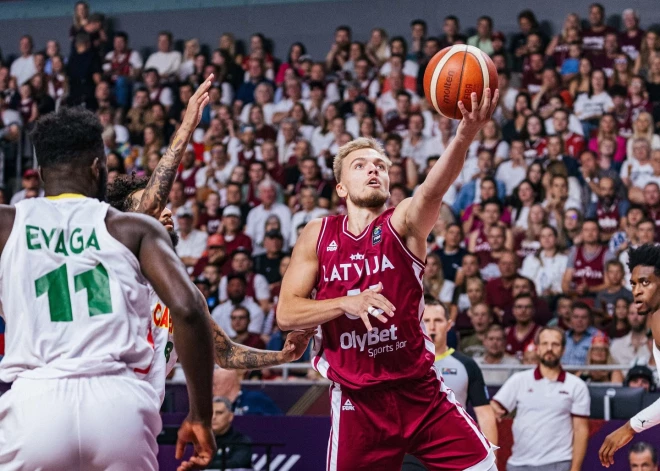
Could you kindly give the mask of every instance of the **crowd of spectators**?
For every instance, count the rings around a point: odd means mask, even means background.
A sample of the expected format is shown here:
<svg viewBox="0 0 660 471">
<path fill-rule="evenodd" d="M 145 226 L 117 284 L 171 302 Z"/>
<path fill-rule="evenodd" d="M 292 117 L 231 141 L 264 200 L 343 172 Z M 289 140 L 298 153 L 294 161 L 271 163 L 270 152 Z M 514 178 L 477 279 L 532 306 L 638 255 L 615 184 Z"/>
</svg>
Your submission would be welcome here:
<svg viewBox="0 0 660 471">
<path fill-rule="evenodd" d="M 426 293 L 447 304 L 455 325 L 448 342 L 482 364 L 536 363 L 533 340 L 541 325 L 560 326 L 566 335 L 563 365 L 623 364 L 627 370 L 581 373 L 591 382 L 622 382 L 630 365 L 650 366 L 655 371 L 645 319 L 635 312 L 628 279 L 626 248 L 660 240 L 660 32 L 640 29 L 643 22 L 632 8 L 621 12 L 622 30 L 607 26 L 605 8 L 594 3 L 584 12 L 569 14 L 557 35 L 546 36 L 532 10 L 518 13 L 519 31 L 498 32 L 490 16 L 479 17 L 474 35 L 466 35 L 456 16 L 446 16 L 441 25 L 416 19 L 402 36 L 375 27 L 366 43 L 354 40 L 350 26 L 337 26 L 325 57 L 311 57 L 301 42 L 291 44 L 286 55 L 274 57 L 272 44 L 259 32 L 250 37 L 246 48 L 230 33 L 223 34 L 210 54 L 203 53 L 198 39 L 186 39 L 183 52 L 173 49 L 174 39 L 167 30 L 158 34 L 155 52 L 144 57 L 131 46 L 129 32 L 107 31 L 105 18 L 78 1 L 68 44 L 34 44 L 29 34 L 19 39 L 20 56 L 0 65 L 0 141 L 31 149 L 27 132 L 38 117 L 63 106 L 84 106 L 96 112 L 103 126 L 110 182 L 120 174 L 152 175 L 196 87 L 212 72 L 215 78 L 207 108 L 186 152 L 168 201 L 179 237 L 178 253 L 207 299 L 214 319 L 236 340 L 252 346 L 279 349 L 283 341 L 275 318 L 280 283 L 300 231 L 312 218 L 345 213 L 345 203 L 335 194 L 331 160 L 341 145 L 360 135 L 380 140 L 391 160 L 389 207 L 411 195 L 452 139 L 457 122 L 436 114 L 423 97 L 422 80 L 428 59 L 447 45 L 472 44 L 490 55 L 498 70 L 501 100 L 495 114 L 469 149 L 462 172 L 445 196 L 443 208 L 429 241 L 424 286 Z M 23 173 L 22 190 L 12 195 L 0 190 L 0 204 L 41 195 L 38 174 L 30 168 Z M 502 372 L 488 372 L 487 379 L 503 382 Z M 17 165 L 5 156 L 5 169 Z"/>
</svg>

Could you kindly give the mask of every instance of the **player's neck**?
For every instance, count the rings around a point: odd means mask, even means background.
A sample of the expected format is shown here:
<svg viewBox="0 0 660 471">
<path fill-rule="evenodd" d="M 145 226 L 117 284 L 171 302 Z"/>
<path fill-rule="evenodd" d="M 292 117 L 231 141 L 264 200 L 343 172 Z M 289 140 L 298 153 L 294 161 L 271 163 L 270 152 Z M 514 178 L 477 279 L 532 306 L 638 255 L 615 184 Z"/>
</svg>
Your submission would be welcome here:
<svg viewBox="0 0 660 471">
<path fill-rule="evenodd" d="M 79 172 L 74 171 L 68 166 L 61 169 L 50 168 L 52 169 L 42 169 L 42 174 L 44 182 L 44 196 L 55 196 L 67 193 L 70 194 L 80 194 L 86 196 L 94 195 L 93 184 L 88 177 L 89 173 L 84 176 Z"/>
<path fill-rule="evenodd" d="M 348 231 L 355 235 L 361 234 L 368 225 L 385 210 L 385 206 L 378 208 L 363 208 L 352 205 L 348 207 L 347 226 Z"/>
</svg>

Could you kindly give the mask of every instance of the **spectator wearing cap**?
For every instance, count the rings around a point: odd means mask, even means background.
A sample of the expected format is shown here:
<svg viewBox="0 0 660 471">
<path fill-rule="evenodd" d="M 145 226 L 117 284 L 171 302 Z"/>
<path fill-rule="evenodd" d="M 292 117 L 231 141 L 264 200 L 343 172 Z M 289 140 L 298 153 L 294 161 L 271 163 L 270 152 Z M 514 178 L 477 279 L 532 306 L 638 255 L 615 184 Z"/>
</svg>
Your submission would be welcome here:
<svg viewBox="0 0 660 471">
<path fill-rule="evenodd" d="M 230 264 L 230 273 L 242 275 L 246 281 L 246 295 L 256 300 L 264 312 L 269 312 L 271 305 L 271 299 L 269 283 L 267 279 L 261 274 L 254 273 L 253 268 L 253 261 L 248 250 L 243 247 L 239 247 L 231 253 Z M 228 298 L 227 290 L 228 276 L 222 276 L 219 283 L 219 294 L 220 302 L 225 302 Z"/>
<path fill-rule="evenodd" d="M 289 246 L 293 247 L 297 240 L 298 234 L 297 228 L 308 223 L 313 219 L 320 218 L 328 215 L 328 210 L 318 206 L 318 194 L 316 188 L 312 186 L 302 186 L 297 193 L 298 199 L 301 209 L 292 216 L 291 221 L 291 233 L 289 239 Z"/>
<path fill-rule="evenodd" d="M 506 338 L 504 329 L 499 324 L 493 324 L 487 328 L 483 342 L 484 350 L 483 356 L 475 356 L 474 359 L 478 365 L 519 365 L 520 361 L 515 357 L 506 353 Z M 486 369 L 482 371 L 485 383 L 488 385 L 500 385 L 504 383 L 510 375 L 510 371 L 500 370 L 490 370 Z"/>
<path fill-rule="evenodd" d="M 145 69 L 155 68 L 162 79 L 168 80 L 172 76 L 178 73 L 182 60 L 181 52 L 171 50 L 172 42 L 172 34 L 168 31 L 161 31 L 158 35 L 158 50 L 150 55 L 147 60 L 145 65 Z"/>
<path fill-rule="evenodd" d="M 182 160 L 182 170 L 176 175 L 176 180 L 182 182 L 184 186 L 184 194 L 187 199 L 194 199 L 197 193 L 196 176 L 200 169 L 195 164 L 196 158 L 194 149 L 192 145 L 188 144 L 184 152 Z"/>
<path fill-rule="evenodd" d="M 274 215 L 280 219 L 282 237 L 289 239 L 291 230 L 291 212 L 287 206 L 281 203 L 276 202 L 276 188 L 275 183 L 269 180 L 264 180 L 259 185 L 259 195 L 261 200 L 261 204 L 253 208 L 248 215 L 247 220 L 245 233 L 250 237 L 255 245 L 254 256 L 259 255 L 265 252 L 261 245 L 264 239 L 265 231 L 265 223 L 269 216 Z"/>
<path fill-rule="evenodd" d="M 207 245 L 208 233 L 193 228 L 193 215 L 191 210 L 185 206 L 178 209 L 176 213 L 177 223 L 178 227 L 177 232 L 179 236 L 179 243 L 177 247 L 177 253 L 185 265 L 190 269 L 196 265 L 198 261 L 202 256 Z"/>
<path fill-rule="evenodd" d="M 586 364 L 590 366 L 599 365 L 612 365 L 617 364 L 610 352 L 610 342 L 608 338 L 605 334 L 599 333 L 592 338 L 591 345 L 588 352 Z M 576 373 L 581 379 L 589 383 L 613 383 L 622 384 L 624 379 L 622 372 L 619 370 L 589 370 L 581 373 Z"/>
<path fill-rule="evenodd" d="M 232 329 L 234 330 L 235 334 L 232 338 L 233 341 L 239 344 L 258 349 L 264 349 L 266 348 L 265 344 L 260 335 L 249 332 L 248 327 L 250 323 L 250 312 L 245 308 L 241 306 L 237 306 L 232 312 L 230 317 Z"/>
<path fill-rule="evenodd" d="M 516 373 L 508 379 L 495 395 L 491 403 L 498 418 L 516 411 L 512 426 L 513 442 L 512 454 L 507 463 L 507 471 L 577 471 L 581 470 L 587 447 L 589 433 L 590 397 L 586 384 L 576 376 L 563 370 L 560 362 L 565 344 L 565 337 L 559 328 L 544 327 L 539 333 L 535 343 L 540 363 L 537 368 Z"/>
<path fill-rule="evenodd" d="M 221 224 L 223 234 L 228 254 L 232 254 L 237 248 L 244 248 L 250 255 L 252 252 L 252 239 L 243 232 L 243 226 L 241 210 L 238 206 L 232 205 L 227 205 L 223 210 Z M 229 263 L 225 264 L 227 269 L 223 268 L 223 274 L 228 274 Z"/>
<path fill-rule="evenodd" d="M 201 275 L 206 267 L 210 264 L 221 266 L 224 262 L 226 258 L 226 251 L 224 239 L 221 234 L 216 233 L 208 236 L 206 243 L 206 250 L 203 251 L 202 254 L 194 265 L 192 275 L 197 276 Z M 200 230 L 204 235 L 206 233 Z"/>
<path fill-rule="evenodd" d="M 469 45 L 477 47 L 490 56 L 494 51 L 492 42 L 493 26 L 493 21 L 491 17 L 485 15 L 478 18 L 476 29 L 478 33 L 468 38 L 467 43 Z"/>
<path fill-rule="evenodd" d="M 634 304 L 629 304 L 627 319 L 631 331 L 624 336 L 613 340 L 611 346 L 611 352 L 613 357 L 617 364 L 626 365 L 632 365 L 637 364 L 646 365 L 652 357 L 652 352 L 647 343 L 646 316 L 639 314 Z"/>
<path fill-rule="evenodd" d="M 240 216 L 240 224 L 239 228 L 242 228 L 247 219 L 247 216 L 252 208 L 249 203 L 244 201 L 243 196 L 243 185 L 239 182 L 229 181 L 224 189 L 221 189 L 220 193 L 222 202 L 225 208 L 228 206 L 235 206 L 238 208 Z"/>
<path fill-rule="evenodd" d="M 628 458 L 630 469 L 630 471 L 658 471 L 658 461 L 657 452 L 653 445 L 646 442 L 635 442 L 630 448 L 628 452 Z"/>
<path fill-rule="evenodd" d="M 626 387 L 637 388 L 642 388 L 647 392 L 655 392 L 656 386 L 653 372 L 650 368 L 644 365 L 636 365 L 629 370 L 626 376 L 624 384 Z"/>
<path fill-rule="evenodd" d="M 601 334 L 593 325 L 593 313 L 589 305 L 583 302 L 578 301 L 573 303 L 570 321 L 570 327 L 565 333 L 566 339 L 564 353 L 562 357 L 562 364 L 569 365 L 585 365 L 587 362 L 587 356 L 594 336 Z"/>
<path fill-rule="evenodd" d="M 280 262 L 284 255 L 282 251 L 283 245 L 283 237 L 280 231 L 274 230 L 270 230 L 264 235 L 263 245 L 265 253 L 255 256 L 254 261 L 255 272 L 264 275 L 271 286 L 281 281 L 281 276 L 279 272 Z"/>
<path fill-rule="evenodd" d="M 23 189 L 13 195 L 10 201 L 10 205 L 14 206 L 16 204 L 26 198 L 26 192 L 30 190 L 35 190 L 39 191 L 39 196 L 43 198 L 44 194 L 43 189 L 40 189 L 40 180 L 38 171 L 35 169 L 28 169 L 24 171 L 21 183 Z"/>
<path fill-rule="evenodd" d="M 244 275 L 238 274 L 230 274 L 227 278 L 227 293 L 228 299 L 216 307 L 212 312 L 212 317 L 221 328 L 231 337 L 237 335 L 231 324 L 231 313 L 239 306 L 247 309 L 250 314 L 250 322 L 248 327 L 248 331 L 259 335 L 270 332 L 270 327 L 265 325 L 265 319 L 264 312 L 254 299 L 246 294 L 247 283 Z"/>
<path fill-rule="evenodd" d="M 33 48 L 33 42 L 32 37 L 28 35 L 21 36 L 19 43 L 19 49 L 21 55 L 12 62 L 9 75 L 16 78 L 17 86 L 21 86 L 33 77 L 37 72 L 32 52 Z"/>
<path fill-rule="evenodd" d="M 213 412 L 211 425 L 214 434 L 218 452 L 209 465 L 209 469 L 238 470 L 252 469 L 252 454 L 251 439 L 246 435 L 233 428 L 234 413 L 232 410 L 232 402 L 226 397 L 222 396 L 213 398 Z"/>
</svg>

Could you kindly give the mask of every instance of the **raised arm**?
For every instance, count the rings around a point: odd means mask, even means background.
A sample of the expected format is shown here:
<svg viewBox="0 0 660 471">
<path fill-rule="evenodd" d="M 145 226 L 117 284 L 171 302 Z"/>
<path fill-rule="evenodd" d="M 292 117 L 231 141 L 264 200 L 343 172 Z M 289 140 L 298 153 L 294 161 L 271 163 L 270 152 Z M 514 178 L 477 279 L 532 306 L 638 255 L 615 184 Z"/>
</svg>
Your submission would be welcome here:
<svg viewBox="0 0 660 471">
<path fill-rule="evenodd" d="M 392 217 L 392 223 L 399 234 L 407 238 L 413 237 L 417 240 L 424 242 L 436 223 L 442 204 L 442 199 L 449 187 L 459 175 L 463 167 L 468 149 L 478 132 L 490 119 L 497 105 L 499 94 L 497 89 L 492 97 L 489 89 L 485 89 L 483 103 L 479 105 L 476 92 L 471 94 L 472 111 L 468 112 L 461 101 L 458 105 L 463 117 L 458 127 L 456 134 L 437 162 L 433 167 L 424 181 L 407 204 L 403 203 L 398 205 Z M 415 253 L 425 252 L 425 246 L 423 250 L 414 250 Z"/>
<path fill-rule="evenodd" d="M 374 290 L 366 290 L 355 296 L 346 296 L 323 300 L 314 300 L 309 298 L 316 284 L 318 274 L 318 260 L 316 252 L 316 245 L 321 228 L 322 220 L 314 220 L 307 224 L 296 244 L 293 252 L 291 262 L 282 282 L 281 291 L 278 308 L 278 324 L 282 330 L 307 329 L 312 328 L 336 318 L 346 313 L 361 317 L 368 330 L 372 331 L 368 309 L 373 306 L 382 310 L 391 317 L 394 312 L 394 306 L 380 293 L 382 286 Z M 387 322 L 386 316 L 382 315 L 374 316 L 382 322 Z"/>
<path fill-rule="evenodd" d="M 209 101 L 208 92 L 214 77 L 212 73 L 199 87 L 190 99 L 182 122 L 166 152 L 159 162 L 150 179 L 145 189 L 136 212 L 149 215 L 158 219 L 166 205 L 169 193 L 174 182 L 177 171 L 185 150 L 193 134 L 201 119 L 202 113 Z"/>
</svg>

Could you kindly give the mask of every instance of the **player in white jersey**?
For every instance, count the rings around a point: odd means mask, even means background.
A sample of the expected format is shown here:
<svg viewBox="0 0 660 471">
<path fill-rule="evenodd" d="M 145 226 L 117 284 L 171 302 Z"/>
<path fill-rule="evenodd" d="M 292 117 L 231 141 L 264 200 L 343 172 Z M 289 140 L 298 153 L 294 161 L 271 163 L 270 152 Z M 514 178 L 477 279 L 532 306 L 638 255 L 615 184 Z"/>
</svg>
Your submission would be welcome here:
<svg viewBox="0 0 660 471">
<path fill-rule="evenodd" d="M 170 308 L 181 363 L 188 379 L 190 413 L 178 432 L 177 455 L 181 456 L 187 442 L 195 442 L 194 456 L 180 467 L 207 466 L 216 451 L 211 427 L 213 351 L 211 330 L 204 312 L 205 306 L 174 250 L 166 232 L 158 222 L 142 215 L 122 213 L 95 199 L 104 200 L 108 172 L 101 135 L 103 129 L 93 113 L 79 108 L 66 108 L 40 118 L 31 136 L 47 198 L 23 201 L 15 207 L 0 206 L 0 300 L 6 324 L 6 355 L 0 365 L 0 380 L 13 383 L 12 389 L 0 398 L 0 469 L 18 471 L 79 469 L 120 471 L 157 469 L 157 435 L 160 431 L 159 400 L 154 388 L 137 377 L 134 370 L 148 367 L 155 353 L 147 341 L 145 317 L 150 314 L 148 288 L 149 284 Z"/>
<path fill-rule="evenodd" d="M 658 346 L 660 342 L 660 246 L 653 244 L 646 244 L 628 250 L 629 261 L 628 263 L 631 274 L 631 283 L 635 306 L 639 314 L 652 316 L 646 321 L 650 326 L 653 336 L 653 354 L 656 364 L 660 366 L 660 350 Z M 604 467 L 608 467 L 614 463 L 614 455 L 616 451 L 631 441 L 634 435 L 655 426 L 660 423 L 660 399 L 637 414 L 621 427 L 607 436 L 599 452 L 600 461 Z"/>
<path fill-rule="evenodd" d="M 213 331 L 215 358 L 216 364 L 226 369 L 258 369 L 271 367 L 297 360 L 303 355 L 315 330 L 290 332 L 281 351 L 268 351 L 255 349 L 234 343 L 215 322 L 207 308 L 205 312 L 209 319 Z M 150 337 L 156 353 L 154 360 L 147 370 L 140 371 L 156 390 L 162 400 L 164 396 L 165 379 L 176 363 L 177 356 L 172 334 L 173 330 L 168 308 L 151 289 L 150 302 L 151 306 Z M 150 180 L 145 177 L 133 176 L 118 176 L 108 190 L 108 202 L 116 209 L 129 212 L 136 211 Z M 159 219 L 169 232 L 175 247 L 178 241 L 177 233 L 173 231 L 171 212 L 168 208 L 163 208 Z M 162 172 L 155 172 L 150 179 L 158 179 Z"/>
</svg>

